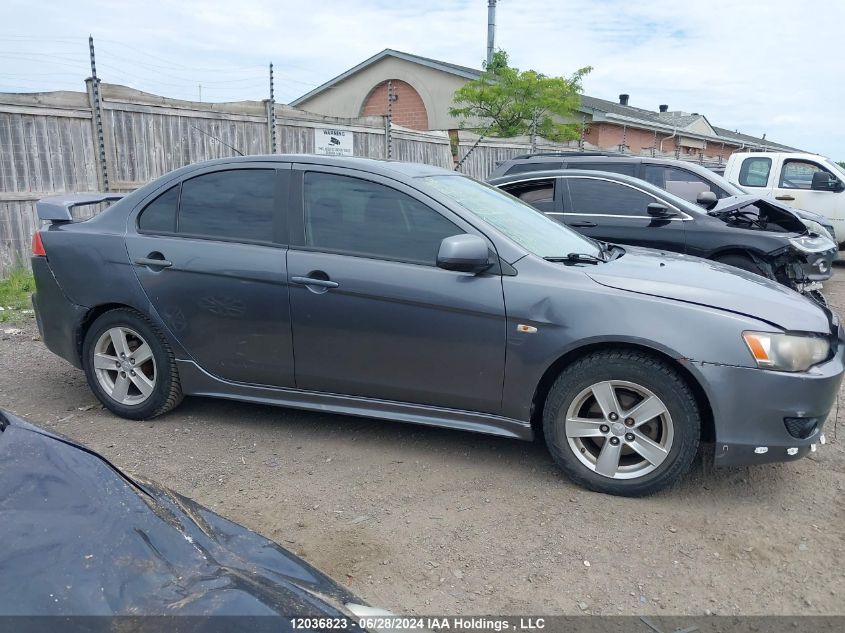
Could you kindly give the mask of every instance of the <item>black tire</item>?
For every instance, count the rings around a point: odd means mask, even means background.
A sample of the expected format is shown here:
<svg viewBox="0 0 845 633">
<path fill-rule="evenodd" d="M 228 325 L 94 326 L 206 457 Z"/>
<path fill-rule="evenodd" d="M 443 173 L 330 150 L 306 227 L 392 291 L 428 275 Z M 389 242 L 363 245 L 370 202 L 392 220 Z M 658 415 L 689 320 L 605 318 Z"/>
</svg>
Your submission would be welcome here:
<svg viewBox="0 0 845 633">
<path fill-rule="evenodd" d="M 768 277 L 768 274 L 749 256 L 736 253 L 730 253 L 717 256 L 713 260 L 760 275 L 764 277 Z"/>
<path fill-rule="evenodd" d="M 148 319 L 136 311 L 126 308 L 118 308 L 106 312 L 97 318 L 88 330 L 83 341 L 82 354 L 82 363 L 89 386 L 103 405 L 118 416 L 135 420 L 145 420 L 164 414 L 178 405 L 183 399 L 179 377 L 174 356 L 166 340 L 157 327 Z M 153 367 L 152 374 L 154 378 L 151 391 L 145 396 L 138 391 L 137 398 L 146 398 L 141 402 L 134 404 L 124 404 L 113 398 L 103 385 L 94 366 L 96 347 L 101 338 L 114 328 L 125 328 L 139 335 L 150 347 L 152 364 L 146 366 Z M 114 380 L 115 384 L 120 370 L 108 370 L 115 373 Z"/>
<path fill-rule="evenodd" d="M 576 361 L 563 370 L 550 389 L 543 411 L 543 428 L 547 447 L 555 461 L 573 482 L 594 491 L 615 495 L 635 497 L 649 495 L 675 483 L 688 471 L 697 453 L 700 437 L 700 413 L 693 392 L 678 372 L 667 363 L 649 354 L 632 350 L 609 350 L 591 354 Z M 658 439 L 661 432 L 668 448 L 664 447 L 663 462 L 656 466 L 633 450 L 628 440 L 635 437 L 630 431 L 639 429 L 614 429 L 620 424 L 608 422 L 604 427 L 611 429 L 601 437 L 587 437 L 575 439 L 567 437 L 566 420 L 570 407 L 578 407 L 578 400 L 589 389 L 606 381 L 630 383 L 658 397 L 669 416 L 660 414 L 641 428 L 656 431 Z M 582 462 L 600 455 L 605 442 L 614 442 L 627 452 L 618 463 L 624 468 L 630 468 L 629 479 L 618 479 L 596 473 L 598 461 L 591 467 Z M 637 477 L 636 460 L 644 460 L 642 469 L 654 468 Z M 620 411 L 631 410 L 638 400 L 630 400 L 631 409 L 624 408 L 620 398 Z M 613 419 L 598 413 L 595 422 Z M 619 394 L 627 399 L 624 383 Z M 578 451 L 572 443 L 581 443 Z M 625 467 L 624 459 L 633 464 Z M 580 419 L 583 413 L 575 413 Z"/>
</svg>

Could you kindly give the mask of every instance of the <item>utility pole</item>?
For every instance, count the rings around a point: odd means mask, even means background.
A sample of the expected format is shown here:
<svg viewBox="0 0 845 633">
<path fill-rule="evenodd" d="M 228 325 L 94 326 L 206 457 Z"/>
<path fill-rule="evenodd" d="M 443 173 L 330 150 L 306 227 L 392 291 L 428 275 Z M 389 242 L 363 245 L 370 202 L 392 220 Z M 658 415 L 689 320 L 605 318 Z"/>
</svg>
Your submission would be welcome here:
<svg viewBox="0 0 845 633">
<path fill-rule="evenodd" d="M 93 36 L 89 34 L 89 49 L 90 55 L 91 77 L 89 97 L 94 117 L 93 119 L 95 136 L 98 147 L 98 157 L 100 177 L 101 184 L 105 193 L 110 191 L 104 140 L 100 88 L 96 70 L 95 53 Z"/>
<path fill-rule="evenodd" d="M 492 62 L 495 45 L 495 17 L 497 0 L 488 0 L 488 22 L 487 45 L 487 65 L 488 69 Z"/>
</svg>

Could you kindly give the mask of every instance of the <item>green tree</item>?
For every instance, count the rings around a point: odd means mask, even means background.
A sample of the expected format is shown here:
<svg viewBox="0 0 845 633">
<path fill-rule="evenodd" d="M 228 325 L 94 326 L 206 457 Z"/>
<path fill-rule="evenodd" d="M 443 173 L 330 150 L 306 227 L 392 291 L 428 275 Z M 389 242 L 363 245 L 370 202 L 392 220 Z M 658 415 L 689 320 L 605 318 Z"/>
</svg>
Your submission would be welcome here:
<svg viewBox="0 0 845 633">
<path fill-rule="evenodd" d="M 533 133 L 554 141 L 561 141 L 579 138 L 581 124 L 570 122 L 580 103 L 583 77 L 591 71 L 591 67 L 583 67 L 569 77 L 550 77 L 532 70 L 522 71 L 509 65 L 507 53 L 501 50 L 495 52 L 491 61 L 478 79 L 468 82 L 456 91 L 453 96 L 454 105 L 449 111 L 452 116 L 461 119 L 461 126 L 490 136 L 511 137 Z"/>
<path fill-rule="evenodd" d="M 844 168 L 845 168 L 845 161 L 838 161 L 838 165 Z"/>
</svg>

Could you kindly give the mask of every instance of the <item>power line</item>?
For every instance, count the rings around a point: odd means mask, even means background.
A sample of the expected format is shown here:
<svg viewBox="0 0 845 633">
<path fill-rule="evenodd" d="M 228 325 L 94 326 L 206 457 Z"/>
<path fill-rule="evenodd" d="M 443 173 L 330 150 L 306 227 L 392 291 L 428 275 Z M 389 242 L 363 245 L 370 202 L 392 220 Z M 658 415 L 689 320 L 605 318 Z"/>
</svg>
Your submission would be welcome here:
<svg viewBox="0 0 845 633">
<path fill-rule="evenodd" d="M 238 66 L 196 67 L 172 61 L 124 43 L 111 40 L 101 40 L 124 48 L 156 62 L 152 63 L 144 59 L 131 58 L 116 51 L 111 47 L 98 46 L 98 66 L 105 74 L 106 83 L 125 83 L 136 89 L 167 92 L 177 89 L 181 92 L 193 92 L 199 82 L 207 92 L 222 94 L 229 100 L 243 100 L 243 95 L 234 92 L 256 93 L 256 98 L 264 89 L 266 78 L 263 64 Z M 23 61 L 30 64 L 71 69 L 84 74 L 84 58 L 67 50 L 47 52 L 39 51 L 0 50 L 0 59 Z M 69 77 L 70 72 L 43 72 L 39 73 L 2 73 L 0 78 L 10 80 L 5 89 L 39 91 L 49 91 L 59 89 L 75 81 Z M 0 42 L 58 42 L 63 48 L 72 46 L 80 38 L 71 37 L 49 38 L 39 38 L 27 36 L 1 36 Z M 291 75 L 275 73 L 282 93 L 294 93 L 289 84 L 300 85 L 312 89 L 325 82 L 321 81 L 307 81 Z M 302 68 L 292 65 L 284 64 L 292 68 Z M 221 80 L 220 75 L 231 76 Z M 211 72 L 215 78 L 208 77 Z M 45 86 L 48 82 L 55 85 Z"/>
</svg>

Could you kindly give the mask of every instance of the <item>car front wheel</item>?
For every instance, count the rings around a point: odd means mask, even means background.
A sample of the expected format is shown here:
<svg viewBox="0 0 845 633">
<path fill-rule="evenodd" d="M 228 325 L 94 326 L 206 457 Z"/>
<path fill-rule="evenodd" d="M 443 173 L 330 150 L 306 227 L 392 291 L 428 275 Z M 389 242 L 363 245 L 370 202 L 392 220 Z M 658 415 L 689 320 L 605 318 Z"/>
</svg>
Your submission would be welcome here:
<svg viewBox="0 0 845 633">
<path fill-rule="evenodd" d="M 87 332 L 83 345 L 83 365 L 89 385 L 99 399 L 109 410 L 122 417 L 139 420 L 153 418 L 170 410 L 182 400 L 182 394 L 173 354 L 163 336 L 153 324 L 139 313 L 129 309 L 120 308 L 108 311 L 96 319 Z"/>
<path fill-rule="evenodd" d="M 621 350 L 593 353 L 578 360 L 561 373 L 549 391 L 543 414 L 543 427 L 547 445 L 556 462 L 574 482 L 595 491 L 624 496 L 641 496 L 651 494 L 674 483 L 688 471 L 697 451 L 700 434 L 700 415 L 693 393 L 678 372 L 667 363 L 648 354 L 635 351 Z"/>
</svg>

